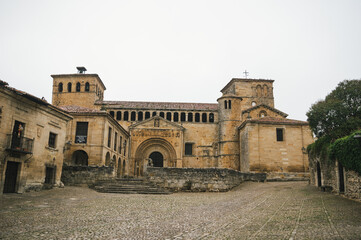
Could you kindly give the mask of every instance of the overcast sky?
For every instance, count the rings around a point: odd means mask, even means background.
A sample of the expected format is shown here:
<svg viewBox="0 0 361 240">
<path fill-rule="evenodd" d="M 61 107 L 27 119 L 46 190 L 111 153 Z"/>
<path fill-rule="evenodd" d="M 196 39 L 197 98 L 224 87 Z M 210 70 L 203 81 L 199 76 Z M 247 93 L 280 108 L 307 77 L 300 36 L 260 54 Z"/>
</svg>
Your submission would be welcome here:
<svg viewBox="0 0 361 240">
<path fill-rule="evenodd" d="M 361 0 L 355 0 L 196 0 L 124 0 L 112 0 L 94 1 L 87 0 L 37 1 L 0 0 L 0 79 L 19 89 L 51 101 L 52 81 L 51 74 L 65 74 L 76 73 L 76 66 L 85 66 L 89 73 L 98 73 L 107 88 L 105 95 L 106 100 L 192 102 L 214 103 L 221 95 L 220 90 L 233 78 L 241 78 L 246 69 L 249 73 L 249 78 L 274 79 L 275 108 L 289 114 L 289 118 L 303 120 L 311 104 L 323 98 L 343 79 L 361 79 Z"/>
</svg>

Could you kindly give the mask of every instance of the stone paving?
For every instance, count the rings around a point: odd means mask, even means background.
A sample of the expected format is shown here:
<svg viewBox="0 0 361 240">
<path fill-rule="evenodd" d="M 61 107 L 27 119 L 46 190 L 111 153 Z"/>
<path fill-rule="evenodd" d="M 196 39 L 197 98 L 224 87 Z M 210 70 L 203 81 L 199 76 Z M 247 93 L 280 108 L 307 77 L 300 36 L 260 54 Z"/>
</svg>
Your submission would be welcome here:
<svg viewBox="0 0 361 240">
<path fill-rule="evenodd" d="M 0 239 L 361 239 L 361 203 L 328 193 L 322 192 L 304 182 L 262 183 L 246 182 L 232 191 L 224 193 L 177 193 L 170 195 L 153 195 L 111 194 L 99 193 L 87 188 L 72 187 L 20 194 L 7 194 L 0 197 Z"/>
</svg>

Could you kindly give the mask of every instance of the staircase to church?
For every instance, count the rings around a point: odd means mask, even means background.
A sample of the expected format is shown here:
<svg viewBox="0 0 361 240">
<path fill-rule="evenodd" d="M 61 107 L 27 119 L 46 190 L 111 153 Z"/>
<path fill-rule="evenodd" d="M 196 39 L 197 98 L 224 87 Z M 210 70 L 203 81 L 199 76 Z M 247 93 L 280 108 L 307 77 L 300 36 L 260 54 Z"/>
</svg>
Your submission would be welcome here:
<svg viewBox="0 0 361 240">
<path fill-rule="evenodd" d="M 143 179 L 131 178 L 118 178 L 113 180 L 107 180 L 97 181 L 92 188 L 98 192 L 107 193 L 132 194 L 171 194 L 171 192 L 163 188 L 157 186 Z"/>
</svg>

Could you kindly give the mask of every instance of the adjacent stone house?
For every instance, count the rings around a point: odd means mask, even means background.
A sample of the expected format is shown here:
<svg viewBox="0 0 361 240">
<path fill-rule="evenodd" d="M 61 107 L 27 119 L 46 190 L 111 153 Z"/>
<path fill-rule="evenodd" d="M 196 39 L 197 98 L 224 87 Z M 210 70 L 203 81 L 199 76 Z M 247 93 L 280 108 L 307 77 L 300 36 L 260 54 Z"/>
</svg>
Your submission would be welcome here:
<svg viewBox="0 0 361 240">
<path fill-rule="evenodd" d="M 73 118 L 61 110 L 45 101 L 27 93 L 10 87 L 6 82 L 0 81 L 0 193 L 9 193 L 13 192 L 18 193 L 33 189 L 37 190 L 42 188 L 45 185 L 54 186 L 59 186 L 62 170 L 64 155 L 66 131 L 68 122 Z"/>
<path fill-rule="evenodd" d="M 70 114 L 73 118 L 68 125 L 67 132 L 67 139 L 68 145 L 64 155 L 65 158 L 64 163 L 70 166 L 105 166 L 115 168 L 118 177 L 124 176 L 127 160 L 127 152 L 129 133 L 115 120 L 107 112 L 76 106 L 64 106 L 60 108 Z"/>
</svg>

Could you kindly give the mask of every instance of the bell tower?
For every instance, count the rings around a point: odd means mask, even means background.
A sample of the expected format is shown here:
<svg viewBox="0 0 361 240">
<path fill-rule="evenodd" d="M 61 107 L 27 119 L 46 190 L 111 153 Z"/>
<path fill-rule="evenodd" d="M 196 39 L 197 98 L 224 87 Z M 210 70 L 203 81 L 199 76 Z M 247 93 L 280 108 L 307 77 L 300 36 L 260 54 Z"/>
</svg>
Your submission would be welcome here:
<svg viewBox="0 0 361 240">
<path fill-rule="evenodd" d="M 52 104 L 56 106 L 79 106 L 94 109 L 99 108 L 93 104 L 98 100 L 103 100 L 104 92 L 107 89 L 98 75 L 99 74 L 86 74 L 85 72 L 87 71 L 85 67 L 77 67 L 78 73 L 74 74 L 69 74 L 51 75 L 53 81 Z"/>
<path fill-rule="evenodd" d="M 238 78 L 234 78 L 221 90 L 222 95 L 218 100 L 219 132 L 219 148 L 218 167 L 235 169 L 236 170 L 240 170 L 240 158 L 239 133 L 238 128 L 245 119 L 242 118 L 242 111 L 243 111 L 259 104 L 265 104 L 271 107 L 274 107 L 273 91 L 273 80 Z"/>
</svg>

